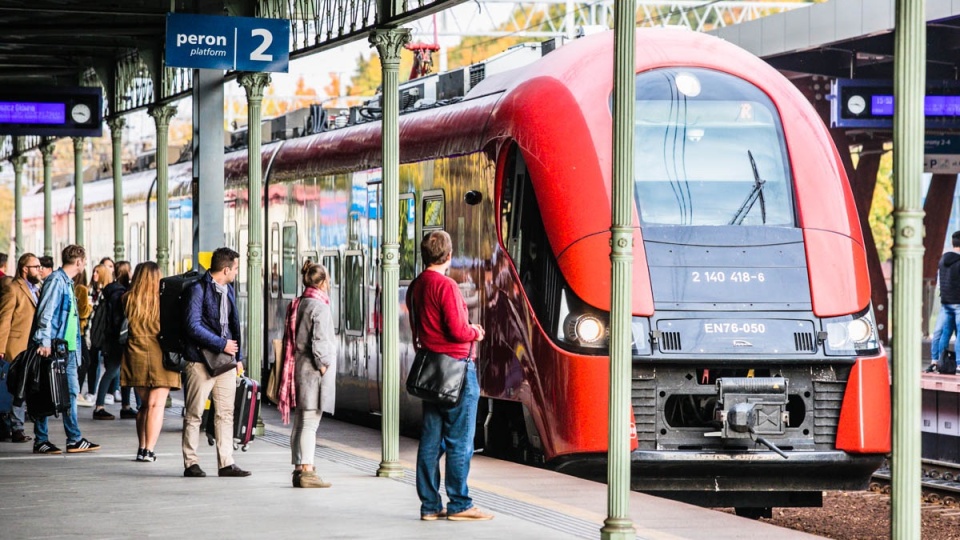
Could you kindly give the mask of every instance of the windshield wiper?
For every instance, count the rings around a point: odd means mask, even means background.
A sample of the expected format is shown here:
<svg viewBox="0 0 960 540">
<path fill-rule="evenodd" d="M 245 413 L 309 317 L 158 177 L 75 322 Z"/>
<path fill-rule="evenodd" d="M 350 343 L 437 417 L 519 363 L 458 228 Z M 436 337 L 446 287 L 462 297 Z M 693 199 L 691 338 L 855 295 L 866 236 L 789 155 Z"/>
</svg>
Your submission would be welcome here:
<svg viewBox="0 0 960 540">
<path fill-rule="evenodd" d="M 762 223 L 766 224 L 766 218 L 765 201 L 763 193 L 764 180 L 760 178 L 752 152 L 748 150 L 748 157 L 750 161 L 755 183 L 750 193 L 728 225 L 741 225 L 743 221 L 752 208 L 756 201 L 760 200 L 761 215 Z"/>
</svg>

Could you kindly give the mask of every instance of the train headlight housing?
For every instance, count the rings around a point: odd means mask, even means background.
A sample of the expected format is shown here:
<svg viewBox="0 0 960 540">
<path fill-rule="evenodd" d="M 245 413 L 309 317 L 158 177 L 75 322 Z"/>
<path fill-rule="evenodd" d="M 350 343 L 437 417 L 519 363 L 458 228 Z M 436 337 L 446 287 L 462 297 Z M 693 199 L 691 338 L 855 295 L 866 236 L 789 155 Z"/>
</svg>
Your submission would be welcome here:
<svg viewBox="0 0 960 540">
<path fill-rule="evenodd" d="M 580 313 L 572 312 L 565 317 L 563 327 L 563 340 L 581 347 L 595 349 L 608 347 L 609 330 L 606 318 L 595 312 Z"/>
<path fill-rule="evenodd" d="M 822 321 L 824 331 L 820 334 L 825 354 L 834 356 L 875 354 L 879 352 L 879 341 L 872 309 L 868 308 L 861 313 L 845 316 L 826 319 Z"/>
</svg>

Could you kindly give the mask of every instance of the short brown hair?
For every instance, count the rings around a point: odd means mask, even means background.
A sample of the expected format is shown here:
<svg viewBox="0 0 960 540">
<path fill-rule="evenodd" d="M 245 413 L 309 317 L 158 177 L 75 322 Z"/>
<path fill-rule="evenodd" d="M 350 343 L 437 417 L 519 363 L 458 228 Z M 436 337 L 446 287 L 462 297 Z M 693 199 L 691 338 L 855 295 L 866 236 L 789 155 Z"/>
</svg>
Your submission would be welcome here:
<svg viewBox="0 0 960 540">
<path fill-rule="evenodd" d="M 302 269 L 302 280 L 304 287 L 313 287 L 317 288 L 326 281 L 328 280 L 329 276 L 327 269 L 321 264 L 308 262 Z"/>
<path fill-rule="evenodd" d="M 444 263 L 452 255 L 452 241 L 450 236 L 446 231 L 439 230 L 430 233 L 424 237 L 421 243 L 421 254 L 423 261 L 426 266 L 430 266 Z"/>
<path fill-rule="evenodd" d="M 63 250 L 61 255 L 63 264 L 66 265 L 74 264 L 77 260 L 86 259 L 86 251 L 82 246 L 76 245 L 68 245 Z"/>
</svg>

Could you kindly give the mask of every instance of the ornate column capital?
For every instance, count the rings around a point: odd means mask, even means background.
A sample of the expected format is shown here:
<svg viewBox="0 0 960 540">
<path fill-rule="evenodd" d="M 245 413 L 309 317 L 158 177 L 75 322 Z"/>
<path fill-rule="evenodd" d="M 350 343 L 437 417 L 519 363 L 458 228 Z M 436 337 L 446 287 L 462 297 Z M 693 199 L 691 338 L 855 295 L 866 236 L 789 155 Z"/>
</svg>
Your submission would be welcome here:
<svg viewBox="0 0 960 540">
<path fill-rule="evenodd" d="M 169 123 L 172 118 L 177 112 L 177 107 L 172 105 L 161 105 L 159 106 L 150 107 L 147 112 L 150 116 L 154 118 L 158 131 L 164 127 L 169 126 Z"/>
<path fill-rule="evenodd" d="M 20 154 L 14 156 L 9 159 L 14 168 L 15 174 L 21 174 L 23 170 L 24 165 L 26 164 L 28 159 L 25 155 Z"/>
<path fill-rule="evenodd" d="M 382 64 L 386 67 L 399 67 L 400 59 L 400 52 L 404 45 L 411 41 L 411 33 L 409 29 L 405 28 L 395 28 L 385 28 L 374 30 L 369 37 L 369 41 L 371 45 L 377 48 Z"/>
<path fill-rule="evenodd" d="M 265 90 L 270 84 L 272 79 L 269 73 L 253 72 L 244 72 L 238 79 L 238 84 L 244 88 L 248 102 L 253 100 L 261 101 Z"/>
<path fill-rule="evenodd" d="M 55 141 L 51 139 L 44 139 L 39 148 L 41 153 L 43 162 L 45 166 L 52 164 L 53 155 L 55 148 Z"/>
<path fill-rule="evenodd" d="M 108 126 L 111 131 L 111 139 L 119 139 L 122 134 L 122 130 L 126 123 L 125 118 L 121 116 L 112 116 L 107 119 Z"/>
<path fill-rule="evenodd" d="M 78 153 L 82 152 L 83 146 L 85 139 L 84 137 L 72 137 L 74 151 Z"/>
</svg>

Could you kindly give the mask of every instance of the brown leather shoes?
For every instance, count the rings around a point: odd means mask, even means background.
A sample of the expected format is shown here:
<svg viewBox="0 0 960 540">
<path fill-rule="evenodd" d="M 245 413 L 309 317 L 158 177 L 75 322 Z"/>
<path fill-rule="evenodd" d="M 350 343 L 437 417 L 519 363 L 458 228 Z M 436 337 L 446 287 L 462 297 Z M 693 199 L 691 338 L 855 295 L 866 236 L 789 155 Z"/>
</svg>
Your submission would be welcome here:
<svg viewBox="0 0 960 540">
<path fill-rule="evenodd" d="M 491 514 L 485 513 L 476 507 L 474 507 L 458 513 L 448 515 L 446 519 L 453 521 L 482 521 L 491 520 L 495 517 Z"/>
<path fill-rule="evenodd" d="M 31 441 L 33 437 L 25 435 L 24 430 L 17 430 L 12 432 L 11 438 L 11 442 L 16 443 L 23 443 Z"/>
<path fill-rule="evenodd" d="M 332 483 L 324 481 L 315 471 L 302 471 L 300 478 L 300 488 L 328 488 L 332 487 Z"/>
<path fill-rule="evenodd" d="M 446 509 L 441 509 L 441 511 L 437 513 L 427 514 L 422 514 L 420 518 L 423 521 L 433 521 L 447 517 L 447 513 Z"/>
</svg>

